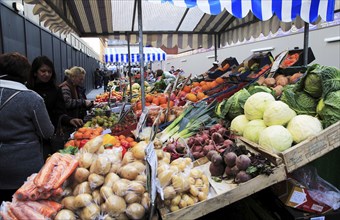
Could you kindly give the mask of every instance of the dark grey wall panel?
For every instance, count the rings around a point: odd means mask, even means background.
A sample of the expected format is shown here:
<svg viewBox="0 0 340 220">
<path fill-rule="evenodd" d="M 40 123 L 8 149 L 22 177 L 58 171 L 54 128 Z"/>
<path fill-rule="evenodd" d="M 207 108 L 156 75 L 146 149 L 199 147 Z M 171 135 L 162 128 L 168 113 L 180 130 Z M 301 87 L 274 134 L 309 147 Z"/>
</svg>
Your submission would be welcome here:
<svg viewBox="0 0 340 220">
<path fill-rule="evenodd" d="M 72 47 L 69 45 L 67 45 L 67 69 L 71 68 L 73 66 L 72 59 Z"/>
<path fill-rule="evenodd" d="M 25 21 L 26 27 L 26 35 L 27 51 L 27 55 L 26 55 L 30 62 L 32 62 L 36 57 L 41 55 L 41 41 L 40 28 L 37 26 L 27 21 Z"/>
<path fill-rule="evenodd" d="M 25 37 L 24 18 L 16 14 L 12 11 L 7 8 L 2 6 L 0 11 L 1 17 L 1 23 L 3 42 L 3 51 L 6 52 L 18 52 L 24 55 L 26 55 L 26 49 L 25 44 L 26 46 Z"/>
<path fill-rule="evenodd" d="M 55 68 L 55 69 L 57 76 L 57 81 L 58 83 L 62 82 L 64 77 L 63 76 L 61 66 L 61 57 L 60 44 L 60 40 L 58 38 L 54 37 L 52 38 L 53 48 L 53 60 Z"/>
<path fill-rule="evenodd" d="M 49 33 L 43 30 L 41 32 L 41 41 L 42 51 L 42 55 L 49 57 L 52 61 L 53 59 L 53 54 L 52 39 L 52 35 Z"/>
<path fill-rule="evenodd" d="M 64 78 L 64 71 L 68 68 L 67 61 L 67 49 L 66 49 L 67 47 L 65 43 L 66 42 L 61 42 L 61 70 L 62 78 Z"/>
</svg>

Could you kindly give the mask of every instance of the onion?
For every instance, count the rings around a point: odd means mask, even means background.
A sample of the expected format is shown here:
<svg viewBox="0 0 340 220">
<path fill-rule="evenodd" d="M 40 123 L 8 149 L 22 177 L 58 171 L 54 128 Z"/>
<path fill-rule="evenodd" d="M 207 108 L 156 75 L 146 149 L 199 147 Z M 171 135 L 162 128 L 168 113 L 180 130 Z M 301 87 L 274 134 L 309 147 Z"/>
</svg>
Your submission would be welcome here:
<svg viewBox="0 0 340 220">
<path fill-rule="evenodd" d="M 221 134 L 217 132 L 213 133 L 211 138 L 212 138 L 213 141 L 217 144 L 222 143 L 224 140 Z"/>
<path fill-rule="evenodd" d="M 175 154 L 176 150 L 176 147 L 174 143 L 168 143 L 165 148 L 166 151 L 171 153 L 174 152 Z"/>
</svg>

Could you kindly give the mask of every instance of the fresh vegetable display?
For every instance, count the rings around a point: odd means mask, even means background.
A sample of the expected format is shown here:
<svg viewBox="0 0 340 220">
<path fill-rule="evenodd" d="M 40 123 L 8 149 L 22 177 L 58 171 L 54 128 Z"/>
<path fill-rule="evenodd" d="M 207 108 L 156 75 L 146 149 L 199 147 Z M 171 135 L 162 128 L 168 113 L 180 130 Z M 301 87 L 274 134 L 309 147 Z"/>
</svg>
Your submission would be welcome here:
<svg viewBox="0 0 340 220">
<path fill-rule="evenodd" d="M 281 68 L 285 68 L 289 67 L 293 65 L 299 60 L 300 54 L 298 53 L 294 53 L 290 54 L 287 54 L 283 61 L 281 62 L 280 67 Z"/>
<path fill-rule="evenodd" d="M 164 162 L 159 163 L 157 170 L 157 177 L 159 181 L 163 191 L 161 195 L 162 201 L 163 206 L 167 208 L 168 212 L 173 212 L 186 207 L 207 199 L 209 191 L 209 181 L 206 175 L 200 170 L 192 167 L 192 162 L 190 158 L 179 158 L 169 163 Z"/>
<path fill-rule="evenodd" d="M 229 139 L 230 133 L 227 129 L 220 124 L 216 124 L 207 129 L 206 129 L 202 131 L 194 136 L 189 138 L 187 143 L 190 148 L 192 154 L 195 159 L 198 159 L 208 155 L 215 151 L 216 152 L 222 152 L 232 144 L 233 144 L 233 141 Z"/>
<path fill-rule="evenodd" d="M 213 152 L 208 158 L 210 161 L 209 169 L 212 176 L 215 181 L 221 181 L 224 179 L 233 179 L 235 183 L 241 183 L 245 182 L 258 175 L 263 174 L 270 175 L 273 171 L 273 165 L 265 158 L 259 154 L 248 151 L 244 145 L 237 146 L 233 144 L 227 147 L 223 153 Z"/>
</svg>

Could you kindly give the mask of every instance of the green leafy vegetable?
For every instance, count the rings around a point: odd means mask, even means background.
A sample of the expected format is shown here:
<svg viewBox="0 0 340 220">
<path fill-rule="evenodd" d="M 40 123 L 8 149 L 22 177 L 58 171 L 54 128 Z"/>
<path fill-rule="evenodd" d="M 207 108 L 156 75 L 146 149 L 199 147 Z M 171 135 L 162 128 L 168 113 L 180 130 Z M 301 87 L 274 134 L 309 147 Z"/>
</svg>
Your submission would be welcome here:
<svg viewBox="0 0 340 220">
<path fill-rule="evenodd" d="M 248 89 L 247 89 L 250 94 L 251 95 L 252 95 L 258 92 L 265 92 L 273 94 L 273 90 L 269 88 L 266 86 L 255 85 L 251 85 L 251 87 L 250 85 Z"/>
<path fill-rule="evenodd" d="M 294 86 L 288 85 L 290 86 L 285 86 L 281 97 L 281 101 L 285 103 L 298 114 L 298 115 L 303 114 L 314 116 L 316 115 L 316 113 L 317 99 L 314 98 L 309 95 L 305 92 L 295 92 L 295 86 Z"/>
<path fill-rule="evenodd" d="M 78 152 L 78 148 L 73 146 L 69 146 L 63 149 L 59 150 L 60 153 L 65 154 L 69 154 L 74 155 Z"/>
<path fill-rule="evenodd" d="M 221 106 L 221 116 L 224 118 L 228 118 L 230 121 L 239 115 L 240 115 L 244 114 L 244 105 L 246 101 L 250 96 L 249 92 L 245 89 L 242 89 L 233 95 L 225 102 L 224 106 Z"/>
<path fill-rule="evenodd" d="M 327 95 L 325 99 L 321 99 L 317 107 L 317 112 L 318 116 L 322 119 L 322 123 L 324 128 L 328 127 L 333 124 L 339 121 L 340 121 L 340 90 L 334 92 L 332 92 Z"/>
</svg>

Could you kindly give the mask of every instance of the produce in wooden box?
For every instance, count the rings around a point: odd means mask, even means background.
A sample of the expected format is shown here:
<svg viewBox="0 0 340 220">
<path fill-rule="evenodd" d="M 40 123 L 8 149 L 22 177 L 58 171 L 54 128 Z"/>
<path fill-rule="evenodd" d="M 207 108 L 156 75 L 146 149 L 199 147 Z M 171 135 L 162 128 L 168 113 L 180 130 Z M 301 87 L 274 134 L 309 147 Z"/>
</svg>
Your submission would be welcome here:
<svg viewBox="0 0 340 220">
<path fill-rule="evenodd" d="M 163 163 L 158 167 L 157 172 L 158 178 L 160 182 L 163 189 L 163 194 L 161 195 L 164 200 L 163 205 L 171 212 L 190 206 L 200 201 L 206 200 L 209 192 L 209 182 L 207 176 L 200 170 L 196 168 L 192 168 L 192 162 L 190 158 L 179 158 L 170 163 Z"/>
<path fill-rule="evenodd" d="M 228 137 L 230 136 L 230 132 L 224 127 L 220 124 L 215 124 L 208 129 L 204 130 L 201 132 L 190 138 L 189 138 L 187 143 L 190 148 L 192 154 L 195 159 L 198 159 L 205 156 L 208 156 L 208 153 L 214 151 L 219 152 L 223 152 L 229 145 L 233 144 L 233 140 L 232 142 Z"/>
<path fill-rule="evenodd" d="M 127 151 L 122 160 L 121 157 L 121 148 L 104 149 L 103 137 L 101 136 L 90 141 L 81 149 L 77 155 L 79 162 L 79 166 L 76 171 L 73 178 L 74 182 L 69 185 L 70 193 L 67 193 L 61 202 L 65 209 L 60 211 L 57 215 L 60 220 L 64 216 L 69 216 L 72 218 L 79 215 L 81 219 L 93 219 L 100 218 L 107 219 L 116 218 L 120 219 L 133 218 L 141 219 L 148 211 L 150 202 L 148 193 L 146 193 L 146 180 L 144 158 L 140 160 L 142 150 L 138 145 L 133 151 Z M 141 142 L 140 146 L 144 145 Z"/>
<path fill-rule="evenodd" d="M 269 175 L 272 173 L 272 166 L 268 160 L 261 155 L 253 153 L 249 151 L 242 145 L 238 147 L 235 145 L 231 145 L 222 154 L 215 152 L 211 154 L 210 160 L 211 162 L 209 168 L 211 174 L 214 178 L 213 179 L 217 181 L 221 181 L 223 179 L 234 179 L 234 183 L 240 183 L 245 182 L 256 176 L 260 174 L 264 174 Z"/>
</svg>

